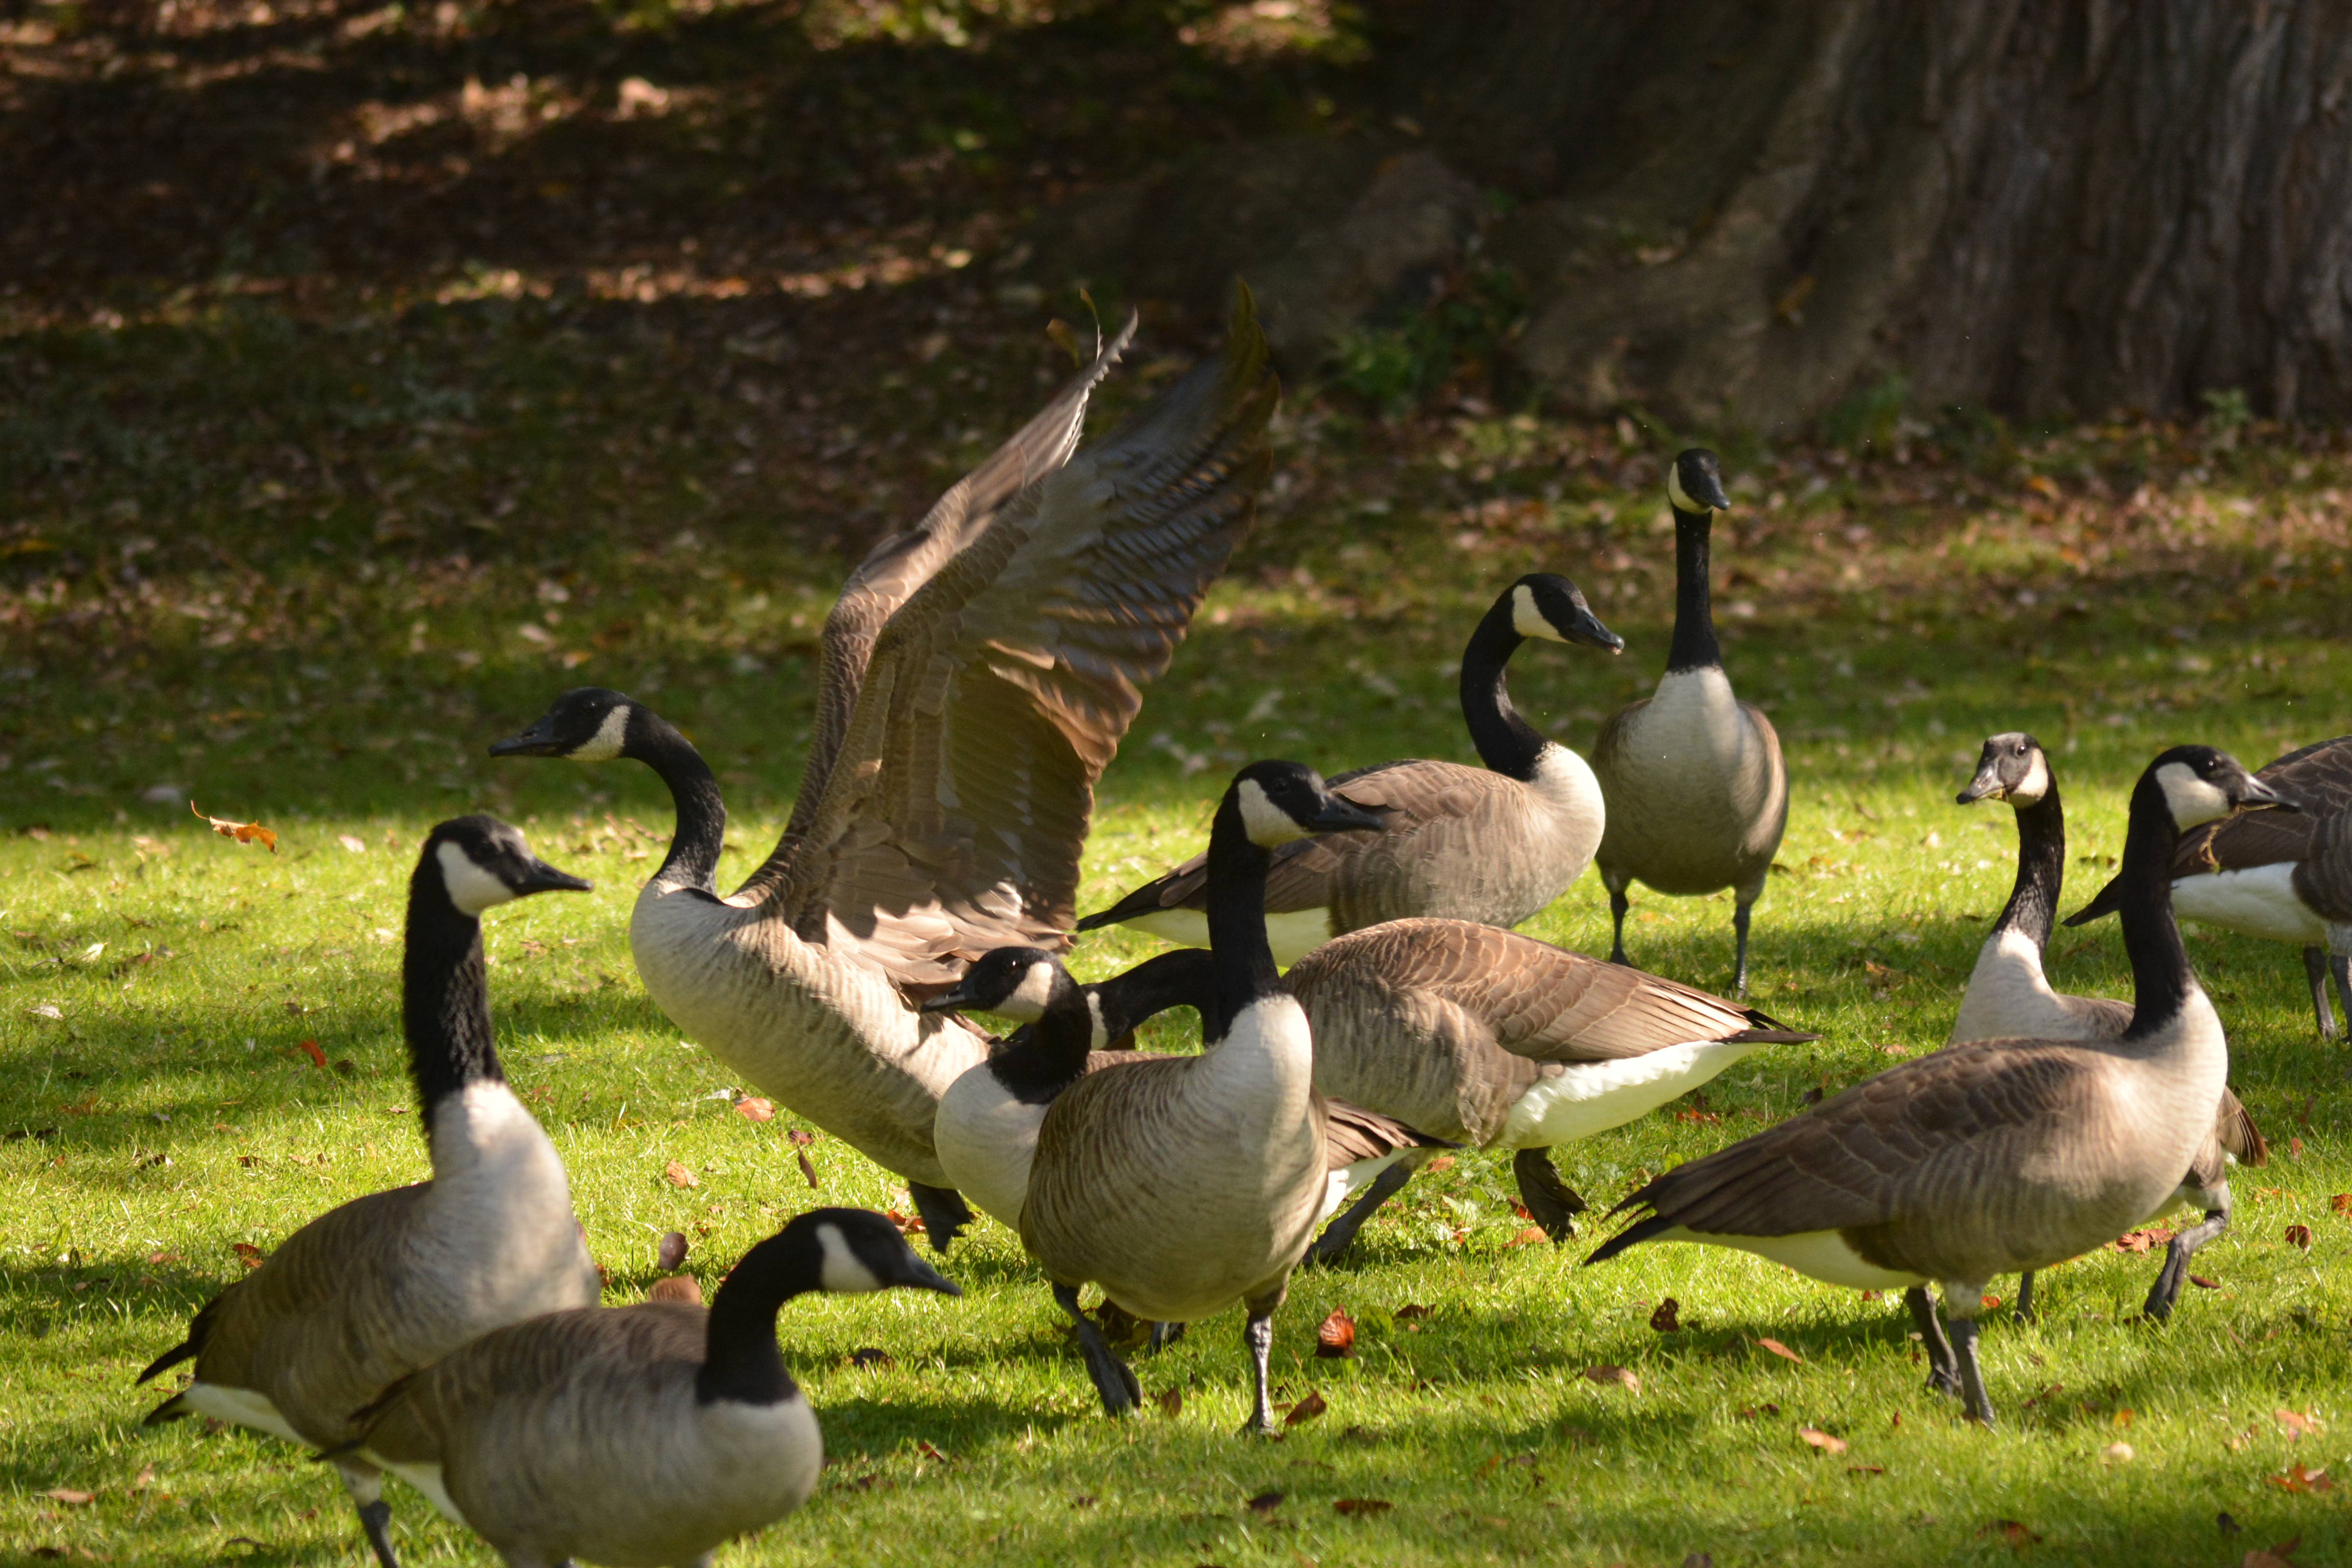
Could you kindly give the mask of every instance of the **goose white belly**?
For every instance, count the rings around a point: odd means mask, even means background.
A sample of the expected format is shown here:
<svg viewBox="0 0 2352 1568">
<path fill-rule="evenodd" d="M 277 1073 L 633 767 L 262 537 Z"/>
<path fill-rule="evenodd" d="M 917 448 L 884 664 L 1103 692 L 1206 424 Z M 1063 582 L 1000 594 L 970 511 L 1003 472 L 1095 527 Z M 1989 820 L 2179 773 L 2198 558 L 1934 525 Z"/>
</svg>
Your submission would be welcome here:
<svg viewBox="0 0 2352 1568">
<path fill-rule="evenodd" d="M 1048 1106 L 1021 1102 L 985 1064 L 969 1069 L 955 1080 L 940 1101 L 934 1127 L 935 1148 L 947 1182 L 983 1212 L 1017 1231 L 1041 1126 Z"/>
<path fill-rule="evenodd" d="M 1696 1232 L 1678 1226 L 1657 1233 L 1652 1239 L 1662 1241 L 1686 1241 L 1748 1251 L 1828 1285 L 1864 1289 L 1902 1289 L 1929 1282 L 1920 1276 L 1886 1269 L 1865 1259 L 1835 1229 L 1770 1237 L 1752 1237 Z"/>
<path fill-rule="evenodd" d="M 2182 878 L 2172 884 L 2176 917 L 2213 925 L 2240 934 L 2305 945 L 2323 945 L 2328 938 L 2325 921 L 2302 900 L 2293 887 L 2294 862 L 2280 862 L 2242 870 L 2227 870 Z"/>
<path fill-rule="evenodd" d="M 1337 1212 L 1356 1194 L 1370 1185 L 1384 1172 L 1403 1159 L 1412 1151 L 1409 1149 L 1398 1149 L 1387 1153 L 1358 1161 L 1328 1173 L 1323 1204 L 1315 1222 L 1318 1226 Z"/>
<path fill-rule="evenodd" d="M 192 1383 L 180 1396 L 188 1407 L 205 1416 L 257 1430 L 301 1446 L 310 1446 L 310 1441 L 296 1430 L 269 1398 L 257 1391 L 199 1381 Z"/>
<path fill-rule="evenodd" d="M 2040 947 L 2024 931 L 2002 929 L 1986 939 L 1968 982 L 1948 1044 L 2001 1038 L 2089 1040 L 2115 1037 L 2120 1028 L 2106 1026 L 2096 1010 L 2075 1005 L 2051 987 L 2042 966 Z"/>
<path fill-rule="evenodd" d="M 425 1497 L 444 1518 L 462 1528 L 472 1528 L 448 1493 L 445 1482 L 442 1464 L 424 1462 L 394 1464 L 385 1462 L 373 1454 L 366 1454 L 368 1458 L 408 1484 Z"/>
<path fill-rule="evenodd" d="M 1762 1042 L 1707 1042 L 1679 1043 L 1638 1057 L 1567 1065 L 1559 1074 L 1538 1080 L 1512 1105 L 1497 1143 L 1515 1149 L 1549 1147 L 1585 1138 L 1631 1121 L 1713 1078 L 1761 1046 Z"/>
</svg>

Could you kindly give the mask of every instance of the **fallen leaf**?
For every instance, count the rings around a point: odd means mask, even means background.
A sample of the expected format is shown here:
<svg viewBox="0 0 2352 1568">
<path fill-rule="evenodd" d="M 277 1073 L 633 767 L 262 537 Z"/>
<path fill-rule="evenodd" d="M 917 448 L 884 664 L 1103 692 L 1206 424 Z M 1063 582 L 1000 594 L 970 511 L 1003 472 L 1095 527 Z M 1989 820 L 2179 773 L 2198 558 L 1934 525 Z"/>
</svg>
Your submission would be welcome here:
<svg viewBox="0 0 2352 1568">
<path fill-rule="evenodd" d="M 805 1150 L 796 1152 L 796 1161 L 809 1188 L 815 1189 L 820 1185 L 816 1171 Z"/>
<path fill-rule="evenodd" d="M 877 1347 L 861 1347 L 852 1351 L 847 1358 L 848 1363 L 856 1367 L 887 1367 L 894 1364 L 894 1359 L 886 1352 Z"/>
<path fill-rule="evenodd" d="M 164 1251 L 160 1251 L 149 1254 L 146 1260 L 150 1265 L 175 1264 L 181 1261 L 179 1254 Z"/>
<path fill-rule="evenodd" d="M 96 1496 L 95 1492 L 65 1488 L 56 1488 L 47 1491 L 44 1495 L 56 1501 L 73 1506 L 87 1505 L 94 1501 Z"/>
<path fill-rule="evenodd" d="M 1183 1405 L 1183 1395 L 1181 1387 L 1172 1386 L 1158 1396 L 1157 1405 L 1164 1417 L 1174 1418 L 1181 1415 Z"/>
<path fill-rule="evenodd" d="M 2219 1281 L 2196 1274 L 2189 1274 L 2188 1278 L 2190 1283 L 2201 1289 L 2217 1289 L 2221 1288 Z"/>
<path fill-rule="evenodd" d="M 1602 1364 L 1586 1368 L 1582 1373 L 1588 1380 L 1600 1384 L 1616 1384 L 1636 1393 L 1640 1391 L 1641 1384 L 1637 1373 L 1629 1368 L 1612 1364 Z"/>
<path fill-rule="evenodd" d="M 1316 1355 L 1324 1358 L 1344 1358 L 1351 1355 L 1357 1328 L 1343 1308 L 1335 1308 L 1318 1326 Z"/>
<path fill-rule="evenodd" d="M 656 1263 L 658 1269 L 665 1273 L 675 1272 L 686 1259 L 689 1250 L 688 1239 L 680 1232 L 672 1229 L 662 1234 L 657 1242 Z"/>
<path fill-rule="evenodd" d="M 735 1100 L 732 1108 L 737 1114 L 755 1123 L 762 1123 L 771 1121 L 774 1114 L 772 1102 L 763 1098 L 750 1095 Z"/>
<path fill-rule="evenodd" d="M 315 1067 L 323 1069 L 328 1066 L 322 1050 L 315 1039 L 305 1039 L 298 1043 L 298 1048 L 310 1059 Z"/>
<path fill-rule="evenodd" d="M 647 1301 L 678 1301 L 692 1305 L 702 1305 L 703 1298 L 698 1280 L 692 1275 L 672 1275 L 656 1279 L 647 1291 Z"/>
<path fill-rule="evenodd" d="M 2340 1217 L 2352 1218 L 2352 1194 L 2339 1194 L 2331 1195 L 2329 1201 L 2330 1210 Z"/>
<path fill-rule="evenodd" d="M 1760 1337 L 1755 1342 L 1763 1349 L 1793 1363 L 1802 1364 L 1805 1358 L 1776 1340 L 1769 1337 Z"/>
<path fill-rule="evenodd" d="M 2311 1416 L 2287 1409 L 2279 1409 L 2273 1411 L 2273 1418 L 2288 1434 L 2291 1441 L 2317 1432 L 2320 1424 Z"/>
<path fill-rule="evenodd" d="M 2121 1407 L 2116 1411 L 2111 1419 L 2113 1424 L 2120 1427 L 2129 1428 L 2135 1418 L 2135 1411 L 2130 1407 Z"/>
<path fill-rule="evenodd" d="M 1409 1321 L 1425 1319 L 1431 1314 L 1433 1309 L 1427 1305 L 1417 1303 L 1408 1303 L 1396 1310 L 1393 1315 L 1398 1321 Z"/>
<path fill-rule="evenodd" d="M 2292 1560 L 2292 1555 L 2300 1546 L 2300 1534 L 2284 1542 L 2275 1543 L 2267 1550 L 2250 1550 L 2242 1560 L 2242 1568 L 2297 1568 Z"/>
<path fill-rule="evenodd" d="M 925 1222 L 918 1215 L 908 1215 L 894 1208 L 887 1211 L 885 1216 L 904 1236 L 925 1234 Z"/>
<path fill-rule="evenodd" d="M 1291 1406 L 1283 1420 L 1286 1428 L 1320 1416 L 1328 1411 L 1328 1405 L 1318 1392 L 1311 1390 L 1303 1398 Z"/>
<path fill-rule="evenodd" d="M 1434 1173 L 1452 1168 L 1456 1162 L 1452 1155 L 1440 1155 L 1427 1162 L 1422 1168 L 1423 1173 Z"/>
<path fill-rule="evenodd" d="M 2101 1449 L 2102 1458 L 2110 1465 L 2127 1463 L 2136 1458 L 2136 1452 L 2129 1444 L 2118 1441 L 2106 1446 Z"/>
<path fill-rule="evenodd" d="M 1659 1333 L 1671 1333 L 1679 1331 L 1682 1326 L 1678 1319 L 1679 1304 L 1675 1298 L 1668 1297 L 1661 1301 L 1649 1319 L 1649 1326 Z"/>
<path fill-rule="evenodd" d="M 788 1142 L 796 1147 L 805 1147 L 815 1142 L 815 1134 L 808 1130 L 797 1128 L 788 1130 L 787 1135 Z"/>
<path fill-rule="evenodd" d="M 1862 1475 L 1877 1476 L 1885 1474 L 1884 1466 L 1849 1466 L 1847 1471 L 1850 1475 Z"/>
<path fill-rule="evenodd" d="M 355 854 L 362 854 L 366 852 L 366 846 L 363 841 L 352 836 L 347 834 L 339 836 L 338 843 L 349 852 Z"/>
<path fill-rule="evenodd" d="M 142 1490 L 153 1483 L 155 1479 L 155 1469 L 153 1464 L 150 1463 L 145 1465 L 138 1471 L 131 1483 L 133 1490 Z"/>
<path fill-rule="evenodd" d="M 681 1163 L 674 1160 L 666 1163 L 663 1171 L 664 1176 L 672 1185 L 682 1188 L 693 1188 L 698 1186 L 698 1181 L 693 1172 Z"/>
<path fill-rule="evenodd" d="M 1994 1521 L 1987 1529 L 1987 1533 L 1999 1533 L 2011 1548 L 2019 1549 L 2041 1542 L 2042 1537 L 2020 1521 L 2002 1519 Z"/>
<path fill-rule="evenodd" d="M 1369 1498 L 1343 1498 L 1335 1500 L 1333 1506 L 1336 1513 L 1347 1516 L 1369 1516 L 1390 1511 L 1393 1506 L 1390 1500 Z"/>
<path fill-rule="evenodd" d="M 948 1462 L 948 1456 L 929 1441 L 919 1438 L 917 1447 L 919 1454 L 925 1458 L 939 1462 Z"/>
<path fill-rule="evenodd" d="M 1755 1418 L 1760 1416 L 1776 1416 L 1779 1413 L 1777 1405 L 1766 1404 L 1759 1406 L 1744 1407 L 1737 1413 L 1740 1418 Z"/>
<path fill-rule="evenodd" d="M 210 816 L 203 813 L 190 801 L 192 813 L 209 825 L 215 833 L 239 843 L 259 843 L 274 855 L 277 851 L 277 836 L 273 831 L 260 826 L 257 822 L 239 823 Z"/>
<path fill-rule="evenodd" d="M 2284 1238 L 2287 1243 L 2301 1249 L 2308 1250 L 2313 1243 L 2312 1233 L 2305 1225 L 2294 1224 L 2285 1227 Z"/>
<path fill-rule="evenodd" d="M 1796 1433 L 1803 1442 L 1824 1452 L 1836 1454 L 1845 1452 L 1849 1446 L 1845 1440 L 1811 1426 L 1801 1426 Z"/>
<path fill-rule="evenodd" d="M 1284 1501 L 1286 1494 L 1276 1490 L 1270 1490 L 1252 1496 L 1244 1503 L 1245 1508 L 1262 1517 L 1269 1514 Z"/>
<path fill-rule="evenodd" d="M 2120 1252 L 2135 1254 L 2146 1254 L 2153 1247 L 2169 1243 L 2173 1239 L 2174 1232 L 2163 1226 L 2151 1226 L 2134 1230 L 2117 1238 L 2112 1245 Z"/>
<path fill-rule="evenodd" d="M 247 1268 L 257 1268 L 264 1260 L 266 1255 L 260 1247 L 253 1244 L 245 1242 L 236 1242 L 231 1244 L 232 1250 Z"/>
</svg>

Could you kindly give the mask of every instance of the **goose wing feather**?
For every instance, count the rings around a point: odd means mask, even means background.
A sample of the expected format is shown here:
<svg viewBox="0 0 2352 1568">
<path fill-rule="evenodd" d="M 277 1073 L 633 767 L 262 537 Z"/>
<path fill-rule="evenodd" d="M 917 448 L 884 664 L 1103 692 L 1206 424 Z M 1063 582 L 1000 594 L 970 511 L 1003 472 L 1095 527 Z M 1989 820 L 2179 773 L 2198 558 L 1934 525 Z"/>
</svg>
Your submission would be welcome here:
<svg viewBox="0 0 2352 1568">
<path fill-rule="evenodd" d="M 2258 1168 L 2267 1164 L 2267 1143 L 2244 1105 L 2232 1091 L 2225 1089 L 2218 1109 L 2214 1136 L 2220 1146 L 2244 1166 Z"/>
<path fill-rule="evenodd" d="M 2262 811 L 2242 813 L 2182 834 L 2173 858 L 2175 878 L 2303 860 L 2311 853 L 2312 838 L 2324 820 L 2352 806 L 2352 735 L 2316 742 L 2283 756 L 2257 771 L 2256 777 L 2284 792 L 2302 808 L 2299 812 Z"/>
<path fill-rule="evenodd" d="M 1051 402 L 986 459 L 943 493 L 919 522 L 877 542 L 845 582 L 822 631 L 814 727 L 800 788 L 786 832 L 791 839 L 804 835 L 812 824 L 845 738 L 877 640 L 889 618 L 943 565 L 992 523 L 1000 512 L 1023 502 L 1046 476 L 1064 466 L 1077 447 L 1091 395 L 1129 344 L 1139 323 L 1132 313 L 1121 330 L 1100 347 L 1094 360 L 1062 387 Z"/>
<path fill-rule="evenodd" d="M 1328 1167 L 1336 1172 L 1362 1160 L 1377 1158 L 1404 1149 L 1459 1146 L 1449 1141 L 1430 1136 L 1397 1119 L 1339 1100 L 1327 1099 Z"/>
<path fill-rule="evenodd" d="M 1139 687 L 1164 669 L 1202 597 L 1247 530 L 1268 459 L 1264 433 L 1279 391 L 1244 292 L 1223 354 L 1199 366 L 1127 426 L 1055 472 L 1021 506 L 1005 509 L 916 591 L 882 630 L 808 838 L 776 897 L 804 937 L 836 927 L 904 984 L 952 979 L 962 961 L 1002 944 L 1062 945 L 1073 917 L 1078 862 L 1097 780 L 1140 704 Z"/>
</svg>

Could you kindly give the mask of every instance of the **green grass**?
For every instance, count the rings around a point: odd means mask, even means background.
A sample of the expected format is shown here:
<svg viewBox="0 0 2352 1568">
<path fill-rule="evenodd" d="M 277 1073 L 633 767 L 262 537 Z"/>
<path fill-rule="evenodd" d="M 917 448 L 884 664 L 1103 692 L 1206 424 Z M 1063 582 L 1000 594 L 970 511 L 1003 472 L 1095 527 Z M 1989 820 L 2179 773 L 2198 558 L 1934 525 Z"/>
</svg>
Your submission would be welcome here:
<svg viewBox="0 0 2352 1568">
<path fill-rule="evenodd" d="M 331 1204 L 423 1174 L 394 1010 L 402 896 L 415 843 L 438 816 L 494 809 L 597 892 L 530 900 L 488 921 L 494 1005 L 510 1074 L 554 1133 L 616 1302 L 643 1293 L 659 1232 L 687 1230 L 705 1283 L 793 1211 L 822 1201 L 906 1207 L 899 1184 L 824 1137 L 809 1189 L 784 1131 L 730 1113 L 731 1080 L 646 1002 L 626 958 L 625 914 L 667 828 L 666 801 L 643 770 L 490 762 L 481 749 L 583 680 L 631 689 L 695 732 L 737 809 L 726 874 L 754 865 L 782 822 L 807 726 L 810 639 L 858 527 L 910 512 L 1049 372 L 1048 348 L 1024 338 L 898 369 L 894 399 L 968 436 L 838 453 L 786 445 L 756 479 L 698 430 L 759 360 L 708 382 L 697 352 L 734 326 L 547 308 L 387 310 L 253 347 L 235 321 L 9 339 L 10 373 L 51 390 L 16 405 L 1 453 L 20 495 L 0 579 L 0 1549 L 168 1563 L 362 1561 L 341 1491 L 299 1452 L 236 1431 L 142 1430 L 131 1376 L 240 1266 Z M 1276 1328 L 1283 1396 L 1328 1402 L 1277 1446 L 1244 1442 L 1237 1312 L 1138 1367 L 1149 1396 L 1181 1391 L 1181 1414 L 1107 1423 L 1014 1237 L 984 1221 L 947 1265 L 968 1296 L 797 1303 L 782 1327 L 836 1461 L 809 1508 L 721 1562 L 1545 1563 L 1816 1562 L 2222 1562 L 2299 1536 L 2304 1564 L 2344 1559 L 2343 1496 L 2281 1490 L 2284 1468 L 2344 1463 L 2351 1226 L 2328 1200 L 2352 1184 L 2341 1052 L 2315 1045 L 2292 952 L 2201 934 L 2190 949 L 2232 1032 L 2235 1082 L 2277 1148 L 2168 1330 L 2132 1322 L 2154 1259 L 2106 1252 L 2049 1272 L 2043 1325 L 1991 1316 L 1983 1351 L 2004 1428 L 1987 1436 L 1925 1394 L 1899 1311 L 1736 1256 L 1656 1247 L 1584 1272 L 1588 1246 L 1520 1246 L 1505 1162 L 1477 1153 L 1413 1183 L 1337 1270 L 1301 1277 Z M 1895 462 L 1724 444 L 1741 509 L 1718 536 L 1718 603 L 1735 681 L 1771 709 L 1788 745 L 1795 805 L 1754 948 L 1758 1000 L 1823 1041 L 1751 1058 L 1695 1099 L 1560 1154 L 1570 1183 L 1603 1206 L 1654 1173 L 1939 1040 L 2013 860 L 2008 814 L 1949 805 L 1987 731 L 2031 727 L 2053 749 L 2072 813 L 2074 901 L 2119 847 L 2122 790 L 2160 745 L 2207 739 L 2254 762 L 2345 727 L 2344 450 L 2273 428 L 2222 452 L 2178 429 L 2129 424 L 2021 444 L 1951 432 Z M 1384 422 L 1297 396 L 1261 525 L 1105 780 L 1084 908 L 1200 845 L 1217 782 L 1247 756 L 1288 753 L 1331 770 L 1400 754 L 1465 757 L 1450 668 L 1475 614 L 1520 570 L 1567 570 L 1632 645 L 1624 659 L 1533 646 L 1513 670 L 1520 707 L 1571 744 L 1656 677 L 1665 645 L 1672 565 L 1654 493 L 1671 434 L 1494 414 L 1474 402 Z M 1730 965 L 1729 903 L 1637 897 L 1635 961 L 1717 987 Z M 331 361 L 407 355 L 398 386 L 498 386 L 467 409 L 402 405 L 379 438 Z M 2112 924 L 2053 944 L 2060 985 L 2117 994 L 2128 984 Z M 488 1562 L 487 1552 L 401 1493 L 396 1529 L 411 1561 Z M 1528 929 L 1583 951 L 1606 950 L 1605 902 L 1590 877 Z M 281 835 L 276 857 L 208 834 L 164 784 Z M 1353 1360 L 1316 1360 L 1313 1327 L 1337 1307 L 1363 1325 Z M 256 413 L 208 426 L 201 390 L 233 374 Z M 1108 973 L 1149 950 L 1122 936 L 1081 949 L 1082 973 Z M 2314 1414 L 2319 1433 L 2291 1443 L 2278 1409 Z M 573 395 L 609 349 L 627 372 Z M 1670 1295 L 1686 1327 L 1648 1326 Z M 1585 1372 L 1631 1367 L 1639 1391 Z"/>
</svg>

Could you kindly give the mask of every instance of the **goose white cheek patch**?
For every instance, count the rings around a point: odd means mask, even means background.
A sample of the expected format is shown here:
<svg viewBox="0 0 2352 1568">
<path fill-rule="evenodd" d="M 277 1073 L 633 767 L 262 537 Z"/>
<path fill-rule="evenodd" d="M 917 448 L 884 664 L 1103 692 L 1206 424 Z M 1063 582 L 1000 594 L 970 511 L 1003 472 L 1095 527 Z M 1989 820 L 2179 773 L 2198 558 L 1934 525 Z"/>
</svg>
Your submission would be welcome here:
<svg viewBox="0 0 2352 1568">
<path fill-rule="evenodd" d="M 565 754 L 569 760 L 585 763 L 611 760 L 619 756 L 625 742 L 625 735 L 630 710 L 624 705 L 617 706 L 607 712 L 594 735 Z"/>
<path fill-rule="evenodd" d="M 1564 640 L 1559 632 L 1542 613 L 1530 588 L 1523 584 L 1515 587 L 1513 593 L 1513 626 L 1519 636 L 1528 639 Z"/>
<path fill-rule="evenodd" d="M 2231 815 L 2231 806 L 2226 795 L 2219 787 L 2202 778 L 2185 763 L 2170 763 L 2158 769 L 2157 777 L 2176 826 L 2185 829 Z"/>
<path fill-rule="evenodd" d="M 438 847 L 436 857 L 444 884 L 455 907 L 468 916 L 477 916 L 490 907 L 511 900 L 518 895 L 499 878 L 475 863 L 457 844 L 444 843 Z"/>
<path fill-rule="evenodd" d="M 817 1234 L 824 1258 L 820 1279 L 823 1289 L 832 1293 L 857 1293 L 877 1291 L 881 1289 L 881 1282 L 856 1255 L 836 1226 L 820 1226 Z"/>
<path fill-rule="evenodd" d="M 2051 780 L 2046 760 L 2042 752 L 2037 750 L 2032 754 L 2029 771 L 2021 782 L 2008 792 L 2007 797 L 2011 804 L 2023 806 L 2037 804 L 2047 795 Z"/>
<path fill-rule="evenodd" d="M 1263 847 L 1276 847 L 1307 836 L 1307 832 L 1267 796 L 1263 788 L 1255 780 L 1244 779 L 1238 787 L 1238 803 L 1244 829 L 1250 841 Z"/>
<path fill-rule="evenodd" d="M 994 1011 L 1027 1021 L 1034 1022 L 1042 1017 L 1052 994 L 1055 975 L 1052 965 L 1039 961 L 1028 966 L 1020 984 Z"/>
<path fill-rule="evenodd" d="M 1691 498 L 1682 484 L 1679 464 L 1670 465 L 1667 470 L 1667 492 L 1670 502 L 1675 508 L 1685 513 L 1703 514 L 1711 512 L 1712 508 L 1696 501 Z"/>
</svg>

